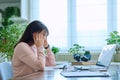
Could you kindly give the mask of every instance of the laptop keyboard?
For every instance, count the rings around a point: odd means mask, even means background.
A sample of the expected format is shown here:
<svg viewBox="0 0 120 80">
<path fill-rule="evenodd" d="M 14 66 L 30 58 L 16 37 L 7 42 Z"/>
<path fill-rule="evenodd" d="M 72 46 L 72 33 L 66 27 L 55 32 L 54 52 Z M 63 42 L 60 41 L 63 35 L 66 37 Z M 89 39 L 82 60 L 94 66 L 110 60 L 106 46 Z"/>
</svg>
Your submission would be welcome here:
<svg viewBox="0 0 120 80">
<path fill-rule="evenodd" d="M 94 65 L 89 65 L 87 66 L 75 66 L 74 68 L 81 70 L 96 70 L 94 69 L 99 70 L 107 70 L 107 68 L 105 67 Z"/>
</svg>

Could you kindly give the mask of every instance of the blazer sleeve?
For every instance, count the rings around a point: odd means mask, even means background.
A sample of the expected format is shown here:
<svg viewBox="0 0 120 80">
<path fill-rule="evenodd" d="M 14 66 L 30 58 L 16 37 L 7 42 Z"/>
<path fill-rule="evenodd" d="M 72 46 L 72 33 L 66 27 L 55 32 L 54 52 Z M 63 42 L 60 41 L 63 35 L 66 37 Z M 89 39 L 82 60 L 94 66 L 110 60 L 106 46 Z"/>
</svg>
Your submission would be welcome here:
<svg viewBox="0 0 120 80">
<path fill-rule="evenodd" d="M 55 58 L 53 53 L 52 52 L 52 51 L 47 54 L 49 55 L 46 55 L 46 65 L 49 66 L 55 66 Z"/>
</svg>

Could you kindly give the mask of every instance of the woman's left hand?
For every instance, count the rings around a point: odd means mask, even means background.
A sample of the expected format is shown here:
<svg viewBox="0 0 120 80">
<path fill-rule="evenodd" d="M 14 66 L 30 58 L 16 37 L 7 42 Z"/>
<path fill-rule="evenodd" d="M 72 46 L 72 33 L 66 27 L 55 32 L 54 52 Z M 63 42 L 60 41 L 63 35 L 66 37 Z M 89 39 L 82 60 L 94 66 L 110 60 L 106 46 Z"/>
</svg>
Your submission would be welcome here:
<svg viewBox="0 0 120 80">
<path fill-rule="evenodd" d="M 47 39 L 47 37 L 44 41 L 44 45 L 42 46 L 47 47 L 49 45 Z"/>
</svg>

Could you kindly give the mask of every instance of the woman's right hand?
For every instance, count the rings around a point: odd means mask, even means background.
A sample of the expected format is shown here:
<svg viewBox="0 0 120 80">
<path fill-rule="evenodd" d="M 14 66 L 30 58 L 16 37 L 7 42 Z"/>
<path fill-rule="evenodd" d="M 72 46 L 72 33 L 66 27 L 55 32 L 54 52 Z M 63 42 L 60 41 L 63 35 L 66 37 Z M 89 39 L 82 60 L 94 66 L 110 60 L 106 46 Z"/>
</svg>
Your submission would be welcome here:
<svg viewBox="0 0 120 80">
<path fill-rule="evenodd" d="M 36 46 L 37 47 L 43 47 L 44 43 L 44 39 L 43 35 L 42 35 L 39 33 L 34 33 L 33 35 L 34 43 Z"/>
</svg>

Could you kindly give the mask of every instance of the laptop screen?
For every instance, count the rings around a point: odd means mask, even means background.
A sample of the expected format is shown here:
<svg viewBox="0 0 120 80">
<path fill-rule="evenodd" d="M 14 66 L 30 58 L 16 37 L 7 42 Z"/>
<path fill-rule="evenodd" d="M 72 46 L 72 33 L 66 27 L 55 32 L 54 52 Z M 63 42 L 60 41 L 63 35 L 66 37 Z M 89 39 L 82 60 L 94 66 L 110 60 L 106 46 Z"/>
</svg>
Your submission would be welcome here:
<svg viewBox="0 0 120 80">
<path fill-rule="evenodd" d="M 107 67 L 110 65 L 114 52 L 115 54 L 116 44 L 111 44 L 109 45 L 105 45 L 102 50 L 100 54 L 97 62 L 96 65 Z"/>
</svg>

